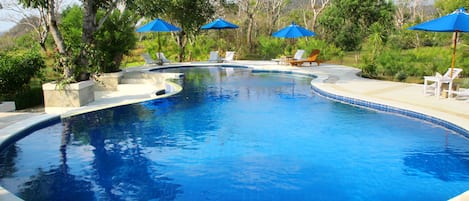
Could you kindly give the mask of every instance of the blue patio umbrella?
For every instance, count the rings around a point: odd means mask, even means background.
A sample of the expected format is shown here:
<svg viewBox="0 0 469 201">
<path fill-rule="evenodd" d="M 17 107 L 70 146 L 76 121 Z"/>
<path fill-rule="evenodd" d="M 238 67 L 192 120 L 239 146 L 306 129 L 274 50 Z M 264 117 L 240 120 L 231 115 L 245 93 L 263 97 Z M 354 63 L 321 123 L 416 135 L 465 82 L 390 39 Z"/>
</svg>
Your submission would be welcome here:
<svg viewBox="0 0 469 201">
<path fill-rule="evenodd" d="M 220 30 L 225 29 L 235 29 L 239 28 L 238 26 L 232 23 L 227 21 L 222 18 L 217 18 L 217 19 L 205 25 L 201 26 L 202 31 L 203 30 L 207 30 L 212 29 L 218 30 L 218 41 L 220 37 Z"/>
<path fill-rule="evenodd" d="M 272 34 L 272 36 L 282 38 L 295 38 L 304 37 L 313 36 L 317 35 L 315 33 L 304 28 L 300 26 L 293 22 L 290 25 Z"/>
<path fill-rule="evenodd" d="M 453 51 L 451 69 L 451 75 L 452 77 L 452 72 L 454 68 L 455 62 L 456 48 L 457 40 L 459 32 L 469 32 L 469 15 L 464 8 L 460 8 L 452 13 L 442 17 L 438 18 L 416 25 L 407 29 L 412 30 L 416 30 L 436 32 L 454 32 L 453 47 Z"/>
<path fill-rule="evenodd" d="M 290 25 L 284 28 L 279 30 L 276 32 L 272 34 L 272 36 L 280 38 L 287 38 L 294 39 L 302 37 L 314 36 L 316 35 L 315 33 L 304 28 L 298 25 L 294 22 L 293 21 Z"/>
<path fill-rule="evenodd" d="M 180 31 L 181 29 L 159 18 L 158 18 L 154 20 L 137 29 L 137 32 L 166 32 Z M 159 37 L 159 33 L 158 34 L 158 52 L 161 52 L 161 46 Z"/>
<path fill-rule="evenodd" d="M 223 18 L 219 18 L 207 24 L 202 26 L 201 29 L 207 30 L 208 29 L 219 29 L 217 30 L 224 29 L 234 29 L 239 28 L 238 26 L 223 19 Z"/>
</svg>

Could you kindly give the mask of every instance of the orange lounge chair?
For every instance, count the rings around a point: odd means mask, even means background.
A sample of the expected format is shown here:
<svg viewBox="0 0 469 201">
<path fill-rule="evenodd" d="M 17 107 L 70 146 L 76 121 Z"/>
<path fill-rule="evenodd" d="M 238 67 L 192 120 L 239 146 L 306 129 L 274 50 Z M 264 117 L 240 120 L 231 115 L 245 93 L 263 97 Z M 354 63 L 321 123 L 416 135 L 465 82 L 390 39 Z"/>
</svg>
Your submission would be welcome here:
<svg viewBox="0 0 469 201">
<path fill-rule="evenodd" d="M 312 63 L 312 62 L 316 62 L 319 67 L 321 61 L 317 59 L 320 52 L 321 51 L 317 49 L 313 49 L 311 53 L 306 59 L 300 60 L 293 60 L 289 61 L 290 65 L 301 67 L 303 63 L 308 62 L 309 62 L 311 67 Z"/>
</svg>

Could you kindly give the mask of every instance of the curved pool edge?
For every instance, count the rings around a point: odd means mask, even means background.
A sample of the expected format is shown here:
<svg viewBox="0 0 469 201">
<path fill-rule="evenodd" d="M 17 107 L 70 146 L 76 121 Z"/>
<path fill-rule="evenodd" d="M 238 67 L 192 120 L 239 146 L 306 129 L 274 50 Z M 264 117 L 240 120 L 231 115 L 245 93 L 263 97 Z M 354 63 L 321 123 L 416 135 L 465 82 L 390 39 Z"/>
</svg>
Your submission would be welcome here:
<svg viewBox="0 0 469 201">
<path fill-rule="evenodd" d="M 60 115 L 54 114 L 42 114 L 35 116 L 22 120 L 4 128 L 0 130 L 1 133 L 0 138 L 0 152 L 1 152 L 8 147 L 13 143 L 18 140 L 35 131 L 56 123 L 60 122 L 61 118 Z M 0 200 L 17 201 L 21 201 L 23 200 L 11 193 L 7 190 L 0 186 Z"/>
<path fill-rule="evenodd" d="M 388 112 L 422 120 L 433 124 L 438 125 L 453 131 L 466 137 L 469 138 L 469 131 L 455 124 L 445 120 L 429 115 L 414 111 L 388 105 L 360 99 L 330 93 L 319 88 L 312 83 L 311 85 L 314 92 L 326 98 L 339 102 L 356 106 L 372 109 L 384 112 Z"/>
<path fill-rule="evenodd" d="M 168 97 L 172 96 L 182 91 L 182 87 L 179 85 L 175 83 L 170 81 L 166 81 L 166 91 L 170 91 L 170 93 L 166 93 L 162 95 L 153 95 L 149 98 L 133 99 L 119 102 L 101 105 L 91 107 L 87 106 L 82 107 L 79 109 L 66 112 L 61 115 L 61 118 L 66 118 L 78 115 L 92 112 L 107 109 L 123 106 L 133 104 L 149 101 Z M 170 88 L 169 90 L 167 89 Z"/>
<path fill-rule="evenodd" d="M 166 91 L 171 92 L 160 95 L 153 94 L 150 98 L 134 99 L 127 101 L 95 106 L 85 106 L 59 114 L 49 113 L 40 114 L 17 122 L 4 128 L 0 128 L 0 152 L 1 152 L 15 142 L 35 131 L 60 122 L 62 119 L 71 117 L 77 115 L 88 113 L 101 110 L 142 102 L 169 97 L 177 94 L 182 91 L 182 86 L 171 81 L 165 80 Z M 0 200 L 23 201 L 23 200 L 1 186 L 0 187 Z"/>
<path fill-rule="evenodd" d="M 334 75 L 330 75 L 324 74 L 311 81 L 312 90 L 319 95 L 335 101 L 352 105 L 376 110 L 400 115 L 425 121 L 445 128 L 455 132 L 469 139 L 469 126 L 463 123 L 453 121 L 448 117 L 442 117 L 437 112 L 427 111 L 417 107 L 415 107 L 401 103 L 396 103 L 389 101 L 366 97 L 355 96 L 345 93 L 341 93 L 334 90 L 330 90 L 330 86 L 335 85 L 338 80 Z M 364 77 L 359 79 L 365 79 Z M 417 95 L 424 96 L 419 94 Z M 358 76 L 354 75 L 358 78 Z"/>
<path fill-rule="evenodd" d="M 358 106 L 402 115 L 427 121 L 454 131 L 468 138 L 469 138 L 469 131 L 465 127 L 442 118 L 438 118 L 431 114 L 419 113 L 422 111 L 402 108 L 401 107 L 378 103 L 374 101 L 365 100 L 330 91 L 320 86 L 325 83 L 331 78 L 331 74 L 324 72 L 318 72 L 313 69 L 299 68 L 285 68 L 285 65 L 280 68 L 273 66 L 264 66 L 244 64 L 214 64 L 210 66 L 227 67 L 245 67 L 253 69 L 254 71 L 295 74 L 308 75 L 316 77 L 311 83 L 312 90 L 319 95 L 336 101 Z M 40 129 L 55 122 L 59 122 L 63 118 L 95 111 L 141 102 L 167 97 L 179 93 L 182 89 L 182 87 L 172 82 L 166 81 L 175 87 L 179 87 L 179 92 L 171 93 L 155 97 L 130 101 L 121 103 L 111 104 L 105 106 L 89 108 L 83 107 L 78 110 L 62 114 L 63 115 L 53 114 L 44 114 L 18 122 L 0 130 L 0 152 L 5 146 L 9 146 L 14 139 L 21 138 L 21 134 L 30 132 L 35 129 Z M 0 186 L 0 200 L 22 200 L 9 192 Z M 174 67 L 197 67 L 197 65 L 188 65 L 187 64 Z"/>
</svg>

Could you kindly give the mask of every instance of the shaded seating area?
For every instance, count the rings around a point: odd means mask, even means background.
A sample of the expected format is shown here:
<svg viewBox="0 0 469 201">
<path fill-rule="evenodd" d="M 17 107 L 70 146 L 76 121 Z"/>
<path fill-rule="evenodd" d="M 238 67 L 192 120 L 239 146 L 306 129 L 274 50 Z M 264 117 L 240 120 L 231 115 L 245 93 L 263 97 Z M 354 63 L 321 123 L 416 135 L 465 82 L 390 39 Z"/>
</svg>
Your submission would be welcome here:
<svg viewBox="0 0 469 201">
<path fill-rule="evenodd" d="M 304 50 L 300 49 L 299 50 L 298 49 L 293 57 L 284 56 L 280 58 L 274 59 L 271 60 L 277 62 L 277 64 L 285 64 L 290 61 L 295 60 L 301 60 L 303 56 L 304 52 Z"/>
<path fill-rule="evenodd" d="M 426 95 L 434 95 L 438 97 L 440 96 L 442 89 L 443 85 L 446 84 L 448 85 L 448 95 L 452 95 L 453 80 L 458 77 L 458 76 L 463 70 L 460 68 L 449 68 L 447 72 L 443 75 L 437 72 L 434 76 L 424 76 L 424 80 L 423 93 Z"/>
<path fill-rule="evenodd" d="M 318 59 L 319 53 L 320 55 L 320 50 L 316 49 L 313 49 L 310 54 L 306 59 L 293 60 L 287 61 L 293 66 L 297 66 L 299 67 L 303 65 L 303 63 L 310 63 L 310 67 L 314 61 L 315 62 L 316 62 L 318 66 L 320 65 L 320 61 Z"/>
</svg>

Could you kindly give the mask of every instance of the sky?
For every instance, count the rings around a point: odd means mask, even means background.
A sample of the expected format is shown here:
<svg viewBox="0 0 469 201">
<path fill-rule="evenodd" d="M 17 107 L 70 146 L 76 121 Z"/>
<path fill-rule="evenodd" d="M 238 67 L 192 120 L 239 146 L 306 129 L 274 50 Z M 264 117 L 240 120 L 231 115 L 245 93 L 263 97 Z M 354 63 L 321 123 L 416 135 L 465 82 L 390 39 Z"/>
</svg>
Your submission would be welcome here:
<svg viewBox="0 0 469 201">
<path fill-rule="evenodd" d="M 18 7 L 18 5 L 17 0 L 0 0 L 0 2 L 4 8 L 0 10 L 0 34 L 1 32 L 5 32 L 7 31 L 16 25 L 17 24 L 13 22 L 9 19 L 15 18 L 18 22 L 22 17 L 22 15 L 17 12 L 11 11 L 10 7 Z M 79 0 L 61 0 L 61 8 L 65 8 L 70 5 L 75 4 L 80 4 Z"/>
<path fill-rule="evenodd" d="M 15 23 L 11 22 L 4 21 L 3 19 L 0 19 L 0 32 L 5 32 L 7 31 L 14 26 L 15 26 Z M 2 9 L 1 11 L 0 9 L 0 18 L 6 17 L 10 17 L 10 16 L 14 15 L 14 13 L 8 12 Z"/>
<path fill-rule="evenodd" d="M 0 32 L 5 32 L 7 31 L 15 25 L 14 23 L 6 22 L 0 22 Z"/>
</svg>

